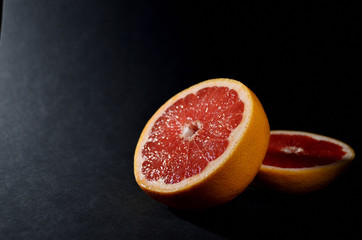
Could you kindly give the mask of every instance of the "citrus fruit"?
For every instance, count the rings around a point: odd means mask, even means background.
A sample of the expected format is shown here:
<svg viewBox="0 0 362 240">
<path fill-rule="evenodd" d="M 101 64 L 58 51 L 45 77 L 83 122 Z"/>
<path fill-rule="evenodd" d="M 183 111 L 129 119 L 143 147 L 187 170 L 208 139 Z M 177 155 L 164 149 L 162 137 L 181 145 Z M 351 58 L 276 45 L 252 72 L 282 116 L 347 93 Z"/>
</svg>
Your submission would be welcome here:
<svg viewBox="0 0 362 240">
<path fill-rule="evenodd" d="M 253 92 L 240 82 L 229 79 L 212 79 L 195 85 L 177 94 L 160 107 L 148 122 L 144 128 L 137 145 L 134 158 L 134 173 L 137 182 L 142 189 L 153 198 L 171 207 L 185 209 L 199 209 L 218 205 L 231 200 L 241 193 L 253 180 L 259 169 L 267 149 L 270 134 L 268 120 L 261 104 Z"/>
<path fill-rule="evenodd" d="M 269 144 L 266 156 L 256 178 L 256 182 L 272 189 L 278 190 L 289 193 L 301 194 L 318 190 L 325 187 L 333 181 L 336 177 L 340 175 L 343 171 L 351 162 L 354 158 L 355 154 L 352 148 L 346 144 L 338 140 L 317 134 L 299 131 L 294 131 L 280 130 L 278 131 L 271 131 Z"/>
</svg>

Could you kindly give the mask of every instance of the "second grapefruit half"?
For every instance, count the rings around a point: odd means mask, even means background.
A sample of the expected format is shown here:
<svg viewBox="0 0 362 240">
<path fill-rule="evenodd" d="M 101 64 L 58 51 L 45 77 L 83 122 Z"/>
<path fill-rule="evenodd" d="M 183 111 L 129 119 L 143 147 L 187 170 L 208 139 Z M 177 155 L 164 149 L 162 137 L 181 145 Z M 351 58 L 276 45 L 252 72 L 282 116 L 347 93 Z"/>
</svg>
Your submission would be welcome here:
<svg viewBox="0 0 362 240">
<path fill-rule="evenodd" d="M 338 177 L 354 159 L 355 154 L 352 148 L 348 145 L 338 140 L 325 136 L 313 133 L 298 131 L 279 130 L 277 131 L 271 131 L 270 140 L 268 150 L 262 165 L 256 179 L 255 183 L 272 189 L 288 193 L 299 194 L 307 193 L 322 189 L 328 185 Z"/>
</svg>

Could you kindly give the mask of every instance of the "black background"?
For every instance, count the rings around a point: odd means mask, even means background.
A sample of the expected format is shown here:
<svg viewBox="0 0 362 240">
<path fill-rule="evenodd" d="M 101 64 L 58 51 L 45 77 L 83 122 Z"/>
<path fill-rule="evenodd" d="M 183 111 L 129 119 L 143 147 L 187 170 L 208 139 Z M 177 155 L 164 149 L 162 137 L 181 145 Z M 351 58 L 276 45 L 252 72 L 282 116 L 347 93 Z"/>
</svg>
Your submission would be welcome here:
<svg viewBox="0 0 362 240">
<path fill-rule="evenodd" d="M 361 86 L 361 35 L 360 6 L 310 3 L 214 3 L 163 1 L 85 1 L 5 0 L 0 53 L 0 239 L 213 239 L 273 237 L 284 238 L 329 237 L 360 238 L 362 221 L 361 200 Z M 226 77 L 240 80 L 255 92 L 263 104 L 272 129 L 284 129 L 310 131 L 337 138 L 351 145 L 356 150 L 356 158 L 350 169 L 328 188 L 306 196 L 288 196 L 251 187 L 230 203 L 217 208 L 196 212 L 174 210 L 154 201 L 144 194 L 136 184 L 133 174 L 133 154 L 140 133 L 148 119 L 166 100 L 183 89 L 201 81 L 218 77 Z"/>
</svg>

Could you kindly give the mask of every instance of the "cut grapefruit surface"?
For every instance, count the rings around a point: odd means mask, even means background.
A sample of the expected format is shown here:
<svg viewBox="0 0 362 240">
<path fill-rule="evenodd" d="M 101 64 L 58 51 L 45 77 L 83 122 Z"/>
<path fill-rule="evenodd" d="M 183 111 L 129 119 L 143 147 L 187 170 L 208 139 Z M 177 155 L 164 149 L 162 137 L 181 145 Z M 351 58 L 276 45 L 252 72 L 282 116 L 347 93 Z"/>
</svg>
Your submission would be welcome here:
<svg viewBox="0 0 362 240">
<path fill-rule="evenodd" d="M 323 188 L 332 182 L 336 177 L 340 175 L 343 171 L 351 162 L 354 158 L 355 154 L 352 148 L 346 144 L 338 140 L 328 137 L 312 133 L 297 131 L 278 130 L 280 131 L 271 131 L 269 144 L 267 152 L 257 177 L 257 181 L 271 188 L 291 193 L 305 193 L 314 191 Z"/>
<path fill-rule="evenodd" d="M 220 86 L 204 87 L 195 93 L 191 93 L 180 99 L 173 104 L 157 119 L 152 128 L 147 141 L 142 149 L 142 156 L 145 160 L 142 164 L 142 173 L 148 181 L 162 181 L 167 184 L 177 183 L 185 179 L 193 176 L 199 173 L 211 162 L 218 158 L 225 150 L 229 143 L 228 138 L 230 134 L 240 123 L 243 115 L 244 105 L 235 90 Z"/>
<path fill-rule="evenodd" d="M 138 142 L 135 153 L 134 169 L 136 180 L 140 187 L 153 198 L 173 207 L 184 208 L 199 208 L 221 204 L 232 199 L 245 189 L 255 176 L 260 166 L 265 154 L 269 138 L 269 127 L 267 119 L 261 104 L 254 94 L 244 85 L 238 81 L 227 79 L 213 79 L 193 86 L 181 92 L 170 99 L 154 114 L 145 127 Z"/>
</svg>

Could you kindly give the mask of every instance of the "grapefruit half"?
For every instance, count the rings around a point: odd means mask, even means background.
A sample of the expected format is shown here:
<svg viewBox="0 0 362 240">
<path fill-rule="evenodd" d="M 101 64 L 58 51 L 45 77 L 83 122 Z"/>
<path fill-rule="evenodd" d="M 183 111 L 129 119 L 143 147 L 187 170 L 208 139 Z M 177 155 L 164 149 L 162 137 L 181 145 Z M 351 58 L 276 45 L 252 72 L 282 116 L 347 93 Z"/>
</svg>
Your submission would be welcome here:
<svg viewBox="0 0 362 240">
<path fill-rule="evenodd" d="M 277 190 L 288 193 L 300 194 L 312 192 L 324 188 L 340 175 L 343 171 L 351 162 L 354 158 L 355 154 L 352 148 L 346 144 L 338 140 L 329 137 L 307 132 L 297 131 L 277 130 L 279 131 L 271 131 L 269 144 L 266 156 L 260 169 L 256 179 L 256 183 Z"/>
<path fill-rule="evenodd" d="M 134 173 L 136 181 L 143 191 L 158 201 L 175 208 L 188 209 L 199 209 L 219 205 L 231 200 L 241 193 L 250 183 L 258 172 L 267 150 L 270 132 L 267 118 L 263 108 L 255 94 L 242 83 L 231 79 L 212 79 L 193 86 L 177 94 L 160 107 L 147 123 L 142 132 L 135 151 L 134 162 Z"/>
</svg>

